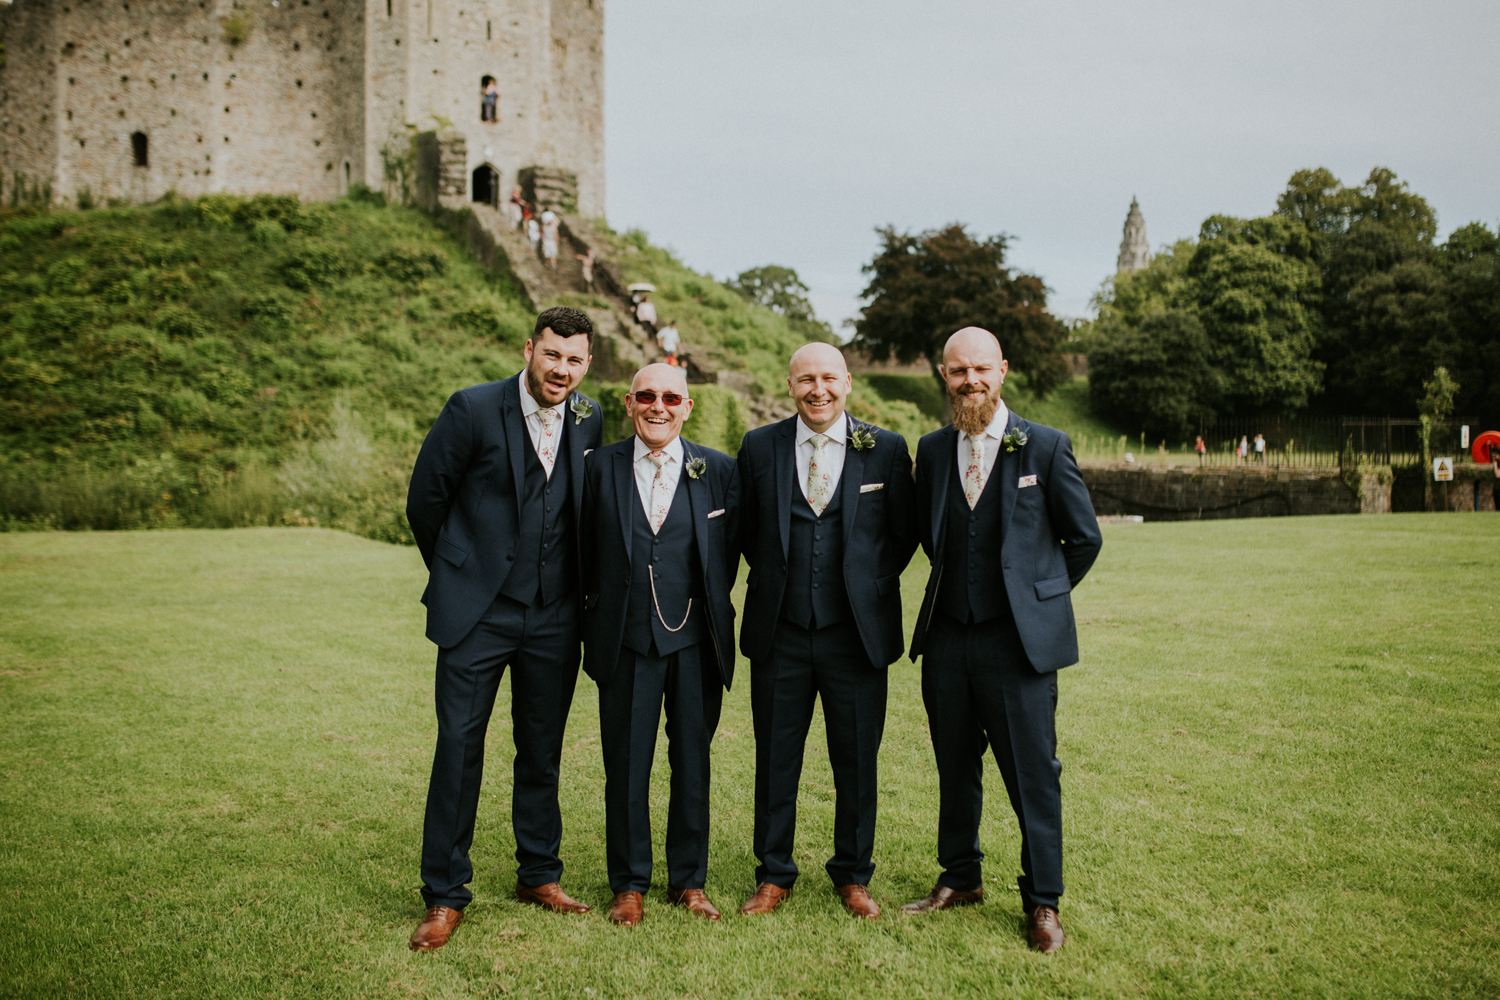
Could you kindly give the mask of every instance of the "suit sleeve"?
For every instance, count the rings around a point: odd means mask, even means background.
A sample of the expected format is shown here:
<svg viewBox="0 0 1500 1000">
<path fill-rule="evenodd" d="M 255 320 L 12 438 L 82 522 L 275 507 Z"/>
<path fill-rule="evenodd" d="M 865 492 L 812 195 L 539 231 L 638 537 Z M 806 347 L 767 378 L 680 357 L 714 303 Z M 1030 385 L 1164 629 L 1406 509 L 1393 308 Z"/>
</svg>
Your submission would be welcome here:
<svg viewBox="0 0 1500 1000">
<path fill-rule="evenodd" d="M 1049 517 L 1056 537 L 1061 541 L 1071 586 L 1076 587 L 1092 566 L 1102 545 L 1102 537 L 1088 491 L 1071 449 L 1071 442 L 1067 435 L 1061 433 L 1052 457 L 1050 482 L 1047 497 Z"/>
<path fill-rule="evenodd" d="M 917 546 L 918 533 L 917 508 L 917 489 L 913 477 L 912 463 L 904 437 L 896 434 L 897 446 L 888 476 L 887 524 L 888 532 L 888 545 L 897 565 L 897 572 L 905 571 Z"/>
<path fill-rule="evenodd" d="M 406 511 L 416 544 L 427 566 L 431 567 L 438 535 L 446 521 L 472 459 L 474 451 L 472 420 L 467 397 L 462 393 L 455 393 L 448 401 L 424 441 L 416 461 L 409 486 Z"/>
<path fill-rule="evenodd" d="M 914 531 L 930 561 L 935 559 L 930 536 L 932 494 L 929 470 L 931 465 L 930 456 L 924 456 L 923 447 L 920 441 L 914 472 L 914 501 L 913 505 L 915 521 Z"/>
<path fill-rule="evenodd" d="M 601 501 L 600 492 L 598 452 L 585 457 L 584 487 L 582 497 L 582 508 L 579 514 L 579 563 L 584 593 L 581 597 L 585 603 L 594 590 L 597 580 L 596 558 L 598 550 L 596 520 L 595 514 L 597 506 Z"/>
<path fill-rule="evenodd" d="M 740 495 L 739 513 L 734 535 L 725 537 L 734 537 L 738 541 L 734 544 L 736 563 L 741 552 L 749 565 L 754 566 L 756 544 L 758 537 L 760 512 L 759 507 L 759 494 L 752 473 L 751 451 L 753 447 L 747 435 L 738 454 L 736 462 L 736 479 Z"/>
<path fill-rule="evenodd" d="M 738 462 L 729 465 L 727 482 L 724 495 L 725 518 L 726 522 L 722 537 L 726 540 L 723 550 L 727 587 L 732 589 L 736 581 L 740 560 L 740 547 L 741 489 Z"/>
</svg>

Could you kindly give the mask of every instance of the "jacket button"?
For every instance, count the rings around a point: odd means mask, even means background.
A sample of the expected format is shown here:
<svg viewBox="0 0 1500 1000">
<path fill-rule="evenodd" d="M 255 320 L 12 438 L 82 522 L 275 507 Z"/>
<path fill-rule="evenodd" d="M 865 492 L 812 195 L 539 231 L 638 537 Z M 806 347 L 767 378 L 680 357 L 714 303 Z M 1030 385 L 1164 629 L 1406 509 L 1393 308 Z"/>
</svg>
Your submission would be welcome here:
<svg viewBox="0 0 1500 1000">
<path fill-rule="evenodd" d="M 819 588 L 819 584 L 815 581 L 812 585 L 813 589 L 817 589 Z"/>
<path fill-rule="evenodd" d="M 814 567 L 812 571 L 815 574 L 820 572 L 821 571 L 819 567 Z"/>
</svg>

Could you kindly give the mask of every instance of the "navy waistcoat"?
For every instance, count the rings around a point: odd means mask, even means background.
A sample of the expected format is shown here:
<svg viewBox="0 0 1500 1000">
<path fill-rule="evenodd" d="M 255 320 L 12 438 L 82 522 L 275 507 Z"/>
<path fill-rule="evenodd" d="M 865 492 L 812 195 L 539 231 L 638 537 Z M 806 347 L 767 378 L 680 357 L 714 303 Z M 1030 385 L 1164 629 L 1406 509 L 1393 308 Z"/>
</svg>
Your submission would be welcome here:
<svg viewBox="0 0 1500 1000">
<path fill-rule="evenodd" d="M 1002 459 L 998 456 L 975 509 L 969 510 L 958 462 L 952 463 L 952 477 L 948 490 L 942 577 L 937 598 L 939 610 L 961 621 L 981 622 L 1012 614 L 1002 571 L 1002 518 L 1001 489 L 998 479 Z"/>
<path fill-rule="evenodd" d="M 568 420 L 564 420 L 557 457 L 549 480 L 533 447 L 526 447 L 519 530 L 514 564 L 499 593 L 529 606 L 540 592 L 542 605 L 549 605 L 572 591 L 572 582 L 577 578 L 574 545 L 574 512 L 572 508 L 569 469 L 565 447 Z"/>
<path fill-rule="evenodd" d="M 631 579 L 623 644 L 639 654 L 665 656 L 699 642 L 705 636 L 705 599 L 701 579 L 701 564 L 693 528 L 686 474 L 680 477 L 669 512 L 658 533 L 653 535 L 644 510 L 639 508 L 639 498 L 632 498 L 638 508 L 632 511 Z M 653 576 L 656 596 L 653 601 Z"/>
<path fill-rule="evenodd" d="M 835 489 L 831 500 L 820 515 L 815 516 L 810 505 L 799 490 L 793 495 L 787 557 L 787 579 L 780 616 L 804 628 L 821 628 L 850 619 L 853 615 L 843 574 L 844 562 L 844 536 L 841 512 L 841 489 Z"/>
</svg>

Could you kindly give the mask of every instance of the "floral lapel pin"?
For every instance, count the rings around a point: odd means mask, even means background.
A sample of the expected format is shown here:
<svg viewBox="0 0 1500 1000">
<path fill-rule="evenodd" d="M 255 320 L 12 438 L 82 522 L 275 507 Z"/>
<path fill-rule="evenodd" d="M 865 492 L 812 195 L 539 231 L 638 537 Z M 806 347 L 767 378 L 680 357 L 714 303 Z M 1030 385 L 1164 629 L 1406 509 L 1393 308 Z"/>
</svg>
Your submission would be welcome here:
<svg viewBox="0 0 1500 1000">
<path fill-rule="evenodd" d="M 864 451 L 874 448 L 875 442 L 876 428 L 863 425 L 858 425 L 849 438 L 850 447 L 857 451 Z"/>
<path fill-rule="evenodd" d="M 593 415 L 593 405 L 585 398 L 575 392 L 569 408 L 575 417 L 575 425 L 580 424 Z"/>
<path fill-rule="evenodd" d="M 695 480 L 700 478 L 706 471 L 706 461 L 701 457 L 695 457 L 686 463 L 685 470 L 690 478 Z"/>
<path fill-rule="evenodd" d="M 1028 436 L 1018 425 L 1007 432 L 1001 440 L 1007 452 L 1013 452 L 1025 446 L 1029 440 Z"/>
</svg>

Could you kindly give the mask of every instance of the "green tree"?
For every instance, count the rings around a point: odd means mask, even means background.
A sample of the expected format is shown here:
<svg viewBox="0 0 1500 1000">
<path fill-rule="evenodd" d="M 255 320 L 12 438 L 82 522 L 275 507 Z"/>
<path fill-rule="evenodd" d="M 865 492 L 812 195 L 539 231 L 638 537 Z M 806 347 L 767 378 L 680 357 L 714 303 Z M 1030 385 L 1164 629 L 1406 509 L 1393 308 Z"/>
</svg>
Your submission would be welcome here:
<svg viewBox="0 0 1500 1000">
<path fill-rule="evenodd" d="M 1204 327 L 1192 310 L 1172 308 L 1151 312 L 1134 325 L 1110 315 L 1095 323 L 1095 344 L 1090 355 L 1089 401 L 1095 412 L 1121 427 L 1142 431 L 1155 439 L 1185 440 L 1198 423 L 1212 423 L 1225 388 L 1223 372 L 1211 363 L 1211 345 Z"/>
<path fill-rule="evenodd" d="M 1030 388 L 1043 397 L 1069 376 L 1057 346 L 1067 337 L 1067 329 L 1046 310 L 1046 288 L 1040 277 L 1011 271 L 1004 262 L 1009 237 L 1002 234 L 981 239 L 973 238 L 963 225 L 957 223 L 916 234 L 900 233 L 890 226 L 879 230 L 881 249 L 863 270 L 871 279 L 861 295 L 867 302 L 855 324 L 855 344 L 876 361 L 894 358 L 907 365 L 925 357 L 936 376 L 944 341 L 956 330 L 973 324 L 995 333 L 1010 363 L 1026 374 Z"/>
<path fill-rule="evenodd" d="M 802 281 L 794 269 L 775 265 L 766 265 L 744 271 L 724 284 L 748 299 L 787 318 L 792 326 L 810 340 L 833 341 L 832 331 L 828 324 L 817 319 L 807 295 L 810 290 Z"/>
</svg>

